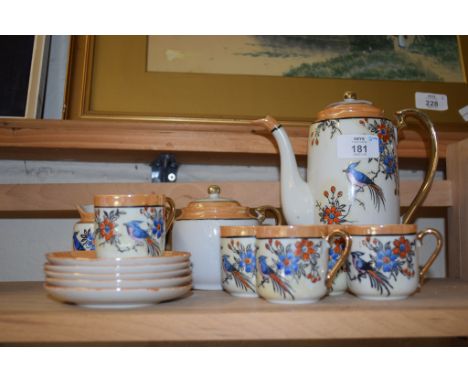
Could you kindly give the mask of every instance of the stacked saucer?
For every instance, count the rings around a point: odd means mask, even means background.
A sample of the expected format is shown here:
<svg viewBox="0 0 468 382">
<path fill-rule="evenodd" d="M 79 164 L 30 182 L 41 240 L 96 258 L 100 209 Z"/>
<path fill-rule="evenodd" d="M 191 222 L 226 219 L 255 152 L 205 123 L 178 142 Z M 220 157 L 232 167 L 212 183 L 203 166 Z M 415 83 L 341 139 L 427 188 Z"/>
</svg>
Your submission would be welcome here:
<svg viewBox="0 0 468 382">
<path fill-rule="evenodd" d="M 58 252 L 46 254 L 47 262 L 44 267 L 46 278 L 45 288 L 51 297 L 63 302 L 73 303 L 83 306 L 95 308 L 128 308 L 145 306 L 164 301 L 171 300 L 184 296 L 192 289 L 192 276 L 190 264 L 190 254 L 186 252 L 165 252 L 163 256 L 155 257 L 111 258 L 96 258 L 95 251 L 81 251 L 79 252 Z"/>
</svg>

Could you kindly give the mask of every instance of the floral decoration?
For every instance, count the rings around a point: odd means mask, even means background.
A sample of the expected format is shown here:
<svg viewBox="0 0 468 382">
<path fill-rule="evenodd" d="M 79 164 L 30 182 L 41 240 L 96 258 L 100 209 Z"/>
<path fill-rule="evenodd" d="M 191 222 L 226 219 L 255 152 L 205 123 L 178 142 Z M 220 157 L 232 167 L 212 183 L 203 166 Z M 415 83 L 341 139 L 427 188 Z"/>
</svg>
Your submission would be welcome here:
<svg viewBox="0 0 468 382">
<path fill-rule="evenodd" d="M 327 131 L 325 130 L 329 130 L 330 134 L 330 139 L 332 139 L 337 133 L 342 134 L 342 132 L 339 127 L 339 121 L 337 120 L 331 119 L 333 120 L 329 120 L 323 121 L 318 123 L 311 133 L 310 139 L 310 143 L 312 146 L 315 145 L 319 145 L 319 138 L 321 133 Z"/>
<path fill-rule="evenodd" d="M 415 277 L 415 242 L 407 240 L 403 235 L 397 239 L 388 241 L 384 243 L 380 239 L 368 237 L 362 241 L 363 245 L 371 252 L 368 252 L 369 260 L 363 260 L 365 253 L 360 251 L 355 251 L 351 252 L 351 259 L 353 266 L 357 272 L 356 276 L 350 277 L 350 280 L 356 280 L 368 279 L 372 288 L 377 289 L 382 295 L 385 291 L 389 297 L 393 288 L 392 282 L 397 280 L 398 275 L 402 275 L 409 279 Z"/>
<path fill-rule="evenodd" d="M 229 280 L 233 280 L 238 288 L 240 288 L 246 292 L 252 291 L 251 292 L 256 293 L 255 285 L 254 284 L 256 268 L 256 249 L 254 245 L 250 243 L 246 245 L 239 240 L 235 240 L 231 239 L 227 245 L 227 249 L 222 247 L 222 258 L 223 284 L 226 284 Z"/>
<path fill-rule="evenodd" d="M 327 224 L 339 224 L 348 223 L 347 217 L 350 211 L 350 205 L 346 207 L 346 204 L 341 203 L 340 199 L 343 195 L 343 192 L 341 191 L 336 192 L 336 187 L 331 185 L 330 192 L 326 190 L 323 192 L 323 196 L 327 199 L 327 203 L 324 205 L 318 201 L 316 201 L 316 207 L 319 211 L 320 222 Z"/>
<path fill-rule="evenodd" d="M 116 232 L 116 229 L 119 225 L 117 221 L 121 215 L 125 214 L 125 212 L 118 209 L 108 211 L 104 210 L 101 217 L 100 209 L 96 207 L 95 212 L 97 227 L 95 234 L 96 238 L 104 239 L 104 242 L 100 244 L 109 243 L 112 245 L 118 245 L 121 234 Z"/>
<path fill-rule="evenodd" d="M 276 240 L 270 239 L 265 245 L 266 250 L 275 255 L 274 269 L 276 273 L 286 276 L 290 276 L 297 280 L 304 276 L 313 283 L 320 281 L 321 277 L 319 271 L 318 260 L 320 256 L 321 240 L 316 241 L 308 239 L 299 239 L 294 243 L 290 243 L 285 246 L 280 240 Z"/>
</svg>

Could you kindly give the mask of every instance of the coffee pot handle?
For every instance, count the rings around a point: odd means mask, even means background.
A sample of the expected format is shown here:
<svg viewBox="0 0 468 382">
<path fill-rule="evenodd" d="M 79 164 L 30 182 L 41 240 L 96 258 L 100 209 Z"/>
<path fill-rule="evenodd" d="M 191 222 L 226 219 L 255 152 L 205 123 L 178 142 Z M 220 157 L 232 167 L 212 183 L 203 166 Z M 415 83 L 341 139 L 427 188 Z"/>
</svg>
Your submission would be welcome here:
<svg viewBox="0 0 468 382">
<path fill-rule="evenodd" d="M 271 211 L 274 219 L 275 219 L 275 225 L 281 225 L 283 224 L 283 220 L 281 212 L 276 208 L 272 206 L 267 205 L 261 206 L 260 206 L 253 209 L 254 212 L 256 216 L 257 221 L 262 225 L 267 216 L 267 211 Z"/>
<path fill-rule="evenodd" d="M 414 199 L 405 213 L 402 218 L 402 223 L 407 225 L 413 216 L 416 210 L 422 203 L 430 190 L 437 167 L 439 154 L 438 151 L 438 145 L 436 133 L 433 123 L 426 114 L 415 109 L 405 109 L 395 113 L 397 121 L 398 132 L 407 127 L 406 121 L 407 117 L 411 117 L 417 120 L 424 128 L 425 132 L 427 132 L 430 138 L 431 149 L 430 153 L 429 164 L 424 180 Z"/>
</svg>

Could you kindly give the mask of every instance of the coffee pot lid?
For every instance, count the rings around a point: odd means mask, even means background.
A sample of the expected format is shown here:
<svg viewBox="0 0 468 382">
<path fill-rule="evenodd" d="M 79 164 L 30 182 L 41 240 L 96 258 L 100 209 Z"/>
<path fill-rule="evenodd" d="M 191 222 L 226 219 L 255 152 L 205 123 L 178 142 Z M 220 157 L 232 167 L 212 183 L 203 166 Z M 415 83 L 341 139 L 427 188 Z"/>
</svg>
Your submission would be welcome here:
<svg viewBox="0 0 468 382">
<path fill-rule="evenodd" d="M 221 191 L 219 185 L 210 185 L 208 188 L 208 197 L 195 200 L 189 203 L 186 207 L 181 210 L 181 213 L 176 220 L 198 220 L 221 219 L 255 219 L 254 215 L 250 213 L 250 209 L 241 205 L 239 202 L 232 199 L 220 197 Z"/>
<path fill-rule="evenodd" d="M 318 113 L 317 120 L 319 121 L 331 119 L 352 118 L 383 118 L 385 114 L 383 110 L 373 105 L 370 101 L 357 99 L 357 93 L 350 91 L 344 92 L 344 100 L 339 102 L 333 103 L 329 105 L 323 110 Z"/>
</svg>

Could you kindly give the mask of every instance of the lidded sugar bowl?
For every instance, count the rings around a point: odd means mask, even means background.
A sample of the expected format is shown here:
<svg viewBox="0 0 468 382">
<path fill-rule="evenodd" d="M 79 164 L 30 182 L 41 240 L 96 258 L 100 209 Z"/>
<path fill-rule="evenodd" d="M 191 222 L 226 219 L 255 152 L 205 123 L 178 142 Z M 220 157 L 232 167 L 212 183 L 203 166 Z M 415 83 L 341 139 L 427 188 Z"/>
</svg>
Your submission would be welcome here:
<svg viewBox="0 0 468 382">
<path fill-rule="evenodd" d="M 262 206 L 254 208 L 245 207 L 235 200 L 221 197 L 221 188 L 215 184 L 208 187 L 208 197 L 191 201 L 185 208 L 184 207 L 174 223 L 172 235 L 172 247 L 174 251 L 186 251 L 192 254 L 192 260 L 193 288 L 204 290 L 222 290 L 221 275 L 220 244 L 220 226 L 257 226 L 265 221 L 267 210 L 273 214 L 276 224 L 281 224 L 281 213 L 276 208 L 269 206 Z"/>
</svg>

